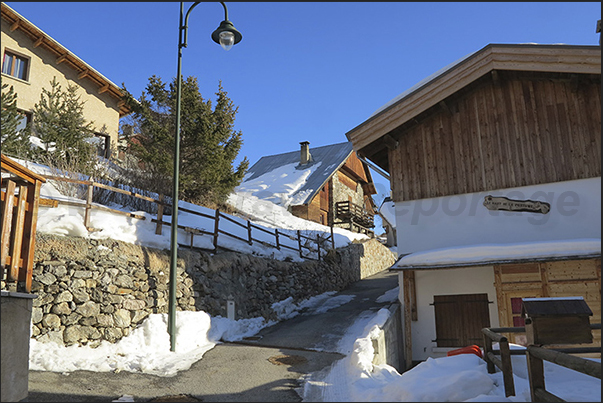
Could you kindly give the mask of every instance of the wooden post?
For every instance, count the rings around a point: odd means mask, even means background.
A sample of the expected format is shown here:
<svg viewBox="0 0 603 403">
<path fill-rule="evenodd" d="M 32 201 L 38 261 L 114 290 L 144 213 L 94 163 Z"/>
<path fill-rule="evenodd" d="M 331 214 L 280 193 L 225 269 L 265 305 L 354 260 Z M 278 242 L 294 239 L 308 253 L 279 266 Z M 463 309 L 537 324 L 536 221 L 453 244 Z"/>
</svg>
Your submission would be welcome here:
<svg viewBox="0 0 603 403">
<path fill-rule="evenodd" d="M 300 230 L 297 230 L 298 243 L 300 258 L 303 258 L 302 251 L 301 233 Z"/>
<path fill-rule="evenodd" d="M 483 333 L 484 351 L 484 360 L 486 361 L 487 365 L 487 369 L 488 373 L 492 374 L 495 373 L 495 366 L 493 362 L 489 358 L 488 354 L 492 352 L 492 339 L 482 332 Z"/>
<path fill-rule="evenodd" d="M 335 249 L 334 232 L 333 228 L 333 224 L 332 223 L 330 227 L 331 237 L 332 249 Z"/>
<path fill-rule="evenodd" d="M 248 220 L 247 221 L 248 237 L 248 241 L 249 245 L 252 245 L 252 229 L 251 222 L 252 221 Z"/>
<path fill-rule="evenodd" d="M 27 187 L 24 185 L 19 185 L 19 191 L 15 221 L 13 224 L 13 237 L 10 250 L 11 250 L 11 256 L 10 271 L 8 277 L 9 280 L 18 281 L 21 269 L 20 265 L 21 259 L 22 245 L 24 229 L 26 209 Z M 4 203 L 13 203 L 14 198 L 6 199 Z"/>
<path fill-rule="evenodd" d="M 219 220 L 220 214 L 219 209 L 215 209 L 215 219 L 214 234 L 214 238 L 213 242 L 215 254 L 218 250 L 218 245 L 219 225 Z"/>
<path fill-rule="evenodd" d="M 158 235 L 162 235 L 162 227 L 163 213 L 164 207 L 163 203 L 164 199 L 164 195 L 163 194 L 159 194 L 158 198 L 160 203 L 158 204 L 157 215 L 157 219 L 156 232 L 154 232 Z"/>
<path fill-rule="evenodd" d="M 545 390 L 544 369 L 544 364 L 542 359 L 530 354 L 529 345 L 526 351 L 526 359 L 527 365 L 531 399 L 532 402 L 537 402 L 541 400 L 538 400 L 536 389 Z"/>
<path fill-rule="evenodd" d="M 515 396 L 515 390 L 514 386 L 512 365 L 510 352 L 509 343 L 506 337 L 499 341 L 499 345 L 501 357 L 503 377 L 505 392 L 506 397 Z"/>
<path fill-rule="evenodd" d="M 88 231 L 92 230 L 91 229 L 90 224 L 90 218 L 91 206 L 93 195 L 93 183 L 91 180 L 89 184 L 88 184 L 86 201 L 85 208 L 84 226 L 85 226 Z"/>
<path fill-rule="evenodd" d="M 276 247 L 279 251 L 280 249 L 279 234 L 278 229 L 275 229 L 275 239 Z"/>
</svg>

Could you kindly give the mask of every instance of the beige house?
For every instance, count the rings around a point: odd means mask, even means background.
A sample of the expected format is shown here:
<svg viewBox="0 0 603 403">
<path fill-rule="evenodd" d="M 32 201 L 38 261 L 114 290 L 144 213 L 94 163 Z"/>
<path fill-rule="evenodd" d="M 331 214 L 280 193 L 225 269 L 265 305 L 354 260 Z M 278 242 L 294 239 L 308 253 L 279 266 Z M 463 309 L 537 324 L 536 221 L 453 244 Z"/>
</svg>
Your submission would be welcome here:
<svg viewBox="0 0 603 403">
<path fill-rule="evenodd" d="M 120 117 L 127 115 L 130 111 L 123 102 L 120 88 L 51 37 L 4 3 L 1 3 L 2 82 L 14 87 L 17 97 L 17 106 L 25 117 L 23 125 L 32 118 L 32 112 L 35 104 L 39 102 L 43 87 L 49 90 L 51 82 L 55 76 L 57 81 L 64 89 L 69 85 L 75 85 L 80 88 L 79 94 L 84 104 L 84 116 L 87 121 L 93 122 L 99 146 L 99 155 L 109 157 L 112 148 L 117 146 Z"/>
</svg>

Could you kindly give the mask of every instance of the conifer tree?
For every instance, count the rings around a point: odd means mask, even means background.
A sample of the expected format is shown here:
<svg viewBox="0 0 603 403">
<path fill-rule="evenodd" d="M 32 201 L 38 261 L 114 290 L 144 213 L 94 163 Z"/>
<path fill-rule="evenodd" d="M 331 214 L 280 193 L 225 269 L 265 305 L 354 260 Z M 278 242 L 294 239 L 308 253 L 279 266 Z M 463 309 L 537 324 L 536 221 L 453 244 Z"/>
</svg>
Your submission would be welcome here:
<svg viewBox="0 0 603 403">
<path fill-rule="evenodd" d="M 29 129 L 27 134 L 37 136 L 45 146 L 44 150 L 40 151 L 40 156 L 51 163 L 56 162 L 56 166 L 66 165 L 70 166 L 84 174 L 91 174 L 94 170 L 94 166 L 96 162 L 95 154 L 95 148 L 90 141 L 93 135 L 93 122 L 87 122 L 83 113 L 84 104 L 77 92 L 77 86 L 69 84 L 65 91 L 54 77 L 50 84 L 50 89 L 43 88 L 40 100 L 34 107 L 33 115 L 34 115 L 33 123 Z"/>
<path fill-rule="evenodd" d="M 23 132 L 17 129 L 19 124 L 24 117 L 17 109 L 17 95 L 14 90 L 13 86 L 10 86 L 2 82 L 1 86 L 2 90 L 1 95 L 1 127 L 0 125 L 2 152 L 11 155 L 23 158 L 28 158 L 31 149 L 29 139 Z"/>
<path fill-rule="evenodd" d="M 188 77 L 182 82 L 181 105 L 181 126 L 179 184 L 180 199 L 209 206 L 222 204 L 235 187 L 240 183 L 249 165 L 246 157 L 234 168 L 233 162 L 237 156 L 243 143 L 241 131 L 234 130 L 234 121 L 238 109 L 228 97 L 220 82 L 216 94 L 217 98 L 214 108 L 211 100 L 204 100 L 199 91 L 198 83 L 196 77 Z M 158 179 L 158 191 L 170 195 L 173 173 L 174 142 L 176 115 L 176 84 L 174 79 L 168 88 L 159 77 L 152 76 L 138 103 L 131 102 L 137 135 L 135 142 L 131 142 L 132 149 L 149 173 Z"/>
</svg>

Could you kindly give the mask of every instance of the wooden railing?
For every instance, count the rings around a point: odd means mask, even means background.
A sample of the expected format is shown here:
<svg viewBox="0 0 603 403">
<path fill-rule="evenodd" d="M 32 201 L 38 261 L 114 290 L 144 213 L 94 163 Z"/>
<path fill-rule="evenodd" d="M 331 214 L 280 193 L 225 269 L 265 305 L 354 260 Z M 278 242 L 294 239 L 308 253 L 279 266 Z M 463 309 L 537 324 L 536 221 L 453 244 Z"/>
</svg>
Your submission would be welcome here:
<svg viewBox="0 0 603 403">
<path fill-rule="evenodd" d="M 349 201 L 335 202 L 335 218 L 341 220 L 341 223 L 346 223 L 350 224 L 350 230 L 353 230 L 353 226 L 355 225 L 366 231 L 371 231 L 374 226 L 374 218 L 365 209 L 358 205 Z"/>
<path fill-rule="evenodd" d="M 33 263 L 40 188 L 45 179 L 31 171 L 2 154 L 1 159 L 1 206 L 2 214 L 1 219 L 2 223 L 1 234 L 1 256 L 2 278 L 6 283 L 9 290 L 31 293 Z"/>
<path fill-rule="evenodd" d="M 299 230 L 293 231 L 294 235 L 282 230 L 276 229 L 272 231 L 252 223 L 249 219 L 241 222 L 233 217 L 216 209 L 212 215 L 182 207 L 178 207 L 179 211 L 196 215 L 213 220 L 213 232 L 205 229 L 178 225 L 179 228 L 190 234 L 190 242 L 188 246 L 193 249 L 194 236 L 207 235 L 212 237 L 213 251 L 227 248 L 218 244 L 219 236 L 223 235 L 252 245 L 258 243 L 266 247 L 273 248 L 278 250 L 287 249 L 297 252 L 301 258 L 319 260 L 323 258 L 327 250 L 335 248 L 333 227 L 330 227 L 330 235 L 324 237 L 319 234 L 314 237 L 308 237 Z M 89 180 L 78 180 L 57 176 L 43 176 L 50 181 L 61 181 L 86 186 L 86 200 L 81 202 L 52 199 L 56 204 L 80 207 L 85 209 L 84 224 L 89 231 L 95 230 L 90 224 L 90 213 L 93 208 L 142 220 L 147 219 L 143 215 L 126 212 L 101 205 L 93 204 L 94 190 L 96 188 L 118 193 L 156 204 L 157 218 L 150 220 L 156 224 L 156 234 L 161 235 L 163 225 L 171 226 L 171 222 L 163 221 L 164 211 L 167 207 L 171 208 L 171 204 L 165 201 L 169 198 L 160 194 L 157 199 L 126 190 Z M 230 222 L 246 230 L 247 237 L 243 237 L 219 228 L 221 220 Z M 274 237 L 274 243 L 262 241 L 253 235 L 254 230 L 267 234 Z M 296 242 L 295 248 L 282 242 L 284 237 Z M 316 253 L 316 257 L 311 255 Z"/>
<path fill-rule="evenodd" d="M 570 354 L 593 353 L 601 353 L 601 347 L 553 348 L 545 348 L 534 346 L 529 346 L 525 349 L 510 350 L 508 339 L 500 333 L 525 333 L 525 327 L 508 327 L 504 328 L 482 328 L 484 343 L 484 359 L 487 364 L 488 373 L 494 373 L 497 366 L 502 372 L 506 397 L 515 396 L 515 391 L 511 359 L 511 355 L 526 355 L 530 385 L 530 391 L 533 402 L 542 401 L 559 402 L 563 400 L 548 392 L 544 388 L 544 380 L 543 359 L 568 368 L 596 377 L 601 378 L 601 364 L 590 360 L 570 355 Z M 494 340 L 499 343 L 499 350 L 493 350 L 492 345 Z M 601 324 L 590 324 L 591 329 L 601 329 Z"/>
</svg>

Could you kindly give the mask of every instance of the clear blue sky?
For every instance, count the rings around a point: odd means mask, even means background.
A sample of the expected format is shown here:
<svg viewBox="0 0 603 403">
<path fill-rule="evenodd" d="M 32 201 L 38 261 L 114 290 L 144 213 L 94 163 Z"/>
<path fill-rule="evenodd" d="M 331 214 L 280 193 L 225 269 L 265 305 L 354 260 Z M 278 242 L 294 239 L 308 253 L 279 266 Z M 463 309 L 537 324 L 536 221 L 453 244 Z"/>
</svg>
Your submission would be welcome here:
<svg viewBox="0 0 603 403">
<path fill-rule="evenodd" d="M 189 21 L 188 47 L 183 50 L 183 76 L 197 76 L 203 97 L 214 99 L 219 80 L 239 110 L 234 129 L 242 131 L 244 143 L 237 162 L 247 155 L 251 165 L 263 156 L 298 150 L 300 141 L 309 141 L 311 148 L 346 141 L 345 133 L 363 122 L 376 110 L 423 79 L 451 63 L 492 43 L 521 43 L 597 45 L 599 40 L 595 25 L 602 15 L 600 2 L 327 2 L 226 2 L 230 20 L 243 36 L 243 40 L 227 52 L 211 40 L 210 35 L 224 18 L 223 7 L 217 2 L 203 2 L 192 11 Z M 137 99 L 153 74 L 169 82 L 176 76 L 179 11 L 179 2 L 7 2 L 11 7 L 120 87 L 122 82 Z M 375 199 L 379 203 L 389 190 L 388 182 L 378 174 L 372 173 L 380 194 Z M 186 2 L 185 12 L 194 3 Z"/>
</svg>

